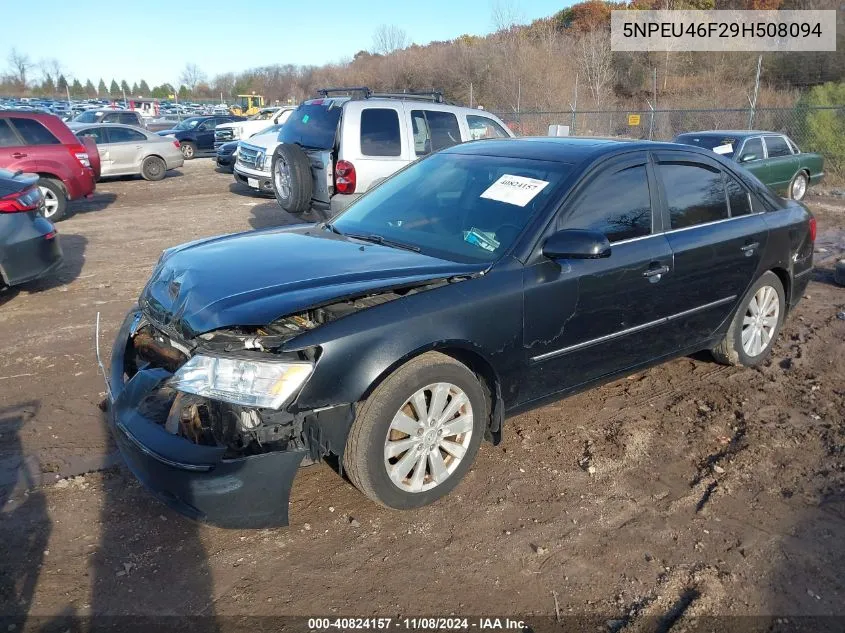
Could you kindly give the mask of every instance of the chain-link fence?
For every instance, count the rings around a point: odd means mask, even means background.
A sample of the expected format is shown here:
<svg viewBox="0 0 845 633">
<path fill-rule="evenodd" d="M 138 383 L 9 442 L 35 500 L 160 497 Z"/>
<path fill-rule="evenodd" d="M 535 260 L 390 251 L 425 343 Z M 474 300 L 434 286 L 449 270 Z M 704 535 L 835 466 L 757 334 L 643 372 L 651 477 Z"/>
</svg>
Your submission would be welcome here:
<svg viewBox="0 0 845 633">
<path fill-rule="evenodd" d="M 518 135 L 533 136 L 549 135 L 549 127 L 553 125 L 568 126 L 568 135 L 660 140 L 671 140 L 677 135 L 685 132 L 709 130 L 762 130 L 783 133 L 793 139 L 803 151 L 820 152 L 824 157 L 828 183 L 845 183 L 845 106 L 823 107 L 798 105 L 792 108 L 676 109 L 592 111 L 526 111 L 496 114 Z"/>
</svg>

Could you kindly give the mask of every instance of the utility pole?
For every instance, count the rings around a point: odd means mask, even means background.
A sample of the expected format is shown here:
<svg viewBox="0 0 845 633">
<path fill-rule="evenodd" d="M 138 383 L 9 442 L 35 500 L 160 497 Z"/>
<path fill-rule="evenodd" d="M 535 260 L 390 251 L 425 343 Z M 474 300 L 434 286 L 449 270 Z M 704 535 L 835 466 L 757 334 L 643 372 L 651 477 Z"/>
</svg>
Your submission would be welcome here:
<svg viewBox="0 0 845 633">
<path fill-rule="evenodd" d="M 653 99 L 654 107 L 657 107 L 657 70 L 656 65 L 653 69 Z"/>
<path fill-rule="evenodd" d="M 470 97 L 469 102 L 470 100 L 469 107 L 472 108 L 473 106 L 473 84 L 474 83 L 470 82 Z"/>
<path fill-rule="evenodd" d="M 755 85 L 753 100 L 749 99 L 751 107 L 749 114 L 748 128 L 749 130 L 753 129 L 753 122 L 758 98 L 762 63 L 762 54 L 758 58 L 756 74 Z"/>
</svg>

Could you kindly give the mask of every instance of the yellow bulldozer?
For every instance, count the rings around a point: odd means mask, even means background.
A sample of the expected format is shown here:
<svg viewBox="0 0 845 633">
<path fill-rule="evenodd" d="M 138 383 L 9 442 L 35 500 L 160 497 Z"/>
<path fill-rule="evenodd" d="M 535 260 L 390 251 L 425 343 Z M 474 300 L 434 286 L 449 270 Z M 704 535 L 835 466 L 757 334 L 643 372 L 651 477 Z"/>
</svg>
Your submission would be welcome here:
<svg viewBox="0 0 845 633">
<path fill-rule="evenodd" d="M 257 113 L 264 105 L 264 96 L 253 94 L 247 95 L 237 95 L 238 103 L 234 105 L 230 108 L 232 114 L 238 116 L 250 116 Z"/>
</svg>

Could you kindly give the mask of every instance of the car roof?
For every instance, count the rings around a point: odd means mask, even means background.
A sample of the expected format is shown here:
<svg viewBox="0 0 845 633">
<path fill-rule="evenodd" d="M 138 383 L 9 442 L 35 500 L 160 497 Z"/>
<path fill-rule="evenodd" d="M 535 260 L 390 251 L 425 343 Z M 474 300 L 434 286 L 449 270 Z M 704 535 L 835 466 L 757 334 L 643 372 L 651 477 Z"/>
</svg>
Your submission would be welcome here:
<svg viewBox="0 0 845 633">
<path fill-rule="evenodd" d="M 145 134 L 149 134 L 147 130 L 131 125 L 116 123 L 92 123 L 74 122 L 73 121 L 66 123 L 71 130 L 101 128 L 109 128 L 114 127 L 131 129 L 137 131 L 144 132 Z"/>
<path fill-rule="evenodd" d="M 635 150 L 650 150 L 667 149 L 676 151 L 680 149 L 693 153 L 712 154 L 699 148 L 671 143 L 639 140 L 584 137 L 519 137 L 515 138 L 484 139 L 456 145 L 441 151 L 447 153 L 496 156 L 515 158 L 526 158 L 552 161 L 571 164 L 598 158 L 605 155 L 619 154 Z"/>
<path fill-rule="evenodd" d="M 742 138 L 765 135 L 775 135 L 782 136 L 782 133 L 760 130 L 708 130 L 706 131 L 685 132 L 678 135 L 679 136 L 732 136 Z"/>
</svg>

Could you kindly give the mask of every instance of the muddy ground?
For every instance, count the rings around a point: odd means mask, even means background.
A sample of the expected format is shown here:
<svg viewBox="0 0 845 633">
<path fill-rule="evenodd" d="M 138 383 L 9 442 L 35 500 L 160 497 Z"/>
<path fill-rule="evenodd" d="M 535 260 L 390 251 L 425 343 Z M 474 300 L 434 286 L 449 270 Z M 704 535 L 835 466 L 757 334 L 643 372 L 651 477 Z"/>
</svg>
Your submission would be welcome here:
<svg viewBox="0 0 845 633">
<path fill-rule="evenodd" d="M 294 485 L 289 529 L 229 532 L 184 520 L 149 497 L 116 461 L 98 404 L 105 391 L 94 360 L 94 322 L 98 311 L 107 348 L 163 248 L 202 236 L 295 222 L 269 199 L 249 194 L 202 158 L 156 184 L 128 178 L 99 183 L 96 198 L 76 206 L 76 214 L 59 225 L 67 265 L 56 279 L 0 294 L 0 616 L 42 623 L 61 616 L 116 615 L 504 615 L 596 616 L 603 630 L 641 630 L 655 620 L 674 630 L 698 615 L 845 615 L 845 321 L 836 318 L 845 308 L 845 289 L 833 285 L 831 269 L 845 247 L 845 200 L 813 197 L 809 203 L 819 219 L 818 269 L 802 304 L 788 320 L 770 363 L 758 370 L 716 366 L 707 355 L 680 359 L 508 421 L 501 447 L 483 446 L 475 467 L 451 496 L 431 507 L 402 513 L 375 506 L 323 464 L 301 470 Z"/>
</svg>

